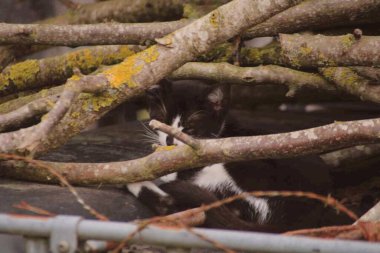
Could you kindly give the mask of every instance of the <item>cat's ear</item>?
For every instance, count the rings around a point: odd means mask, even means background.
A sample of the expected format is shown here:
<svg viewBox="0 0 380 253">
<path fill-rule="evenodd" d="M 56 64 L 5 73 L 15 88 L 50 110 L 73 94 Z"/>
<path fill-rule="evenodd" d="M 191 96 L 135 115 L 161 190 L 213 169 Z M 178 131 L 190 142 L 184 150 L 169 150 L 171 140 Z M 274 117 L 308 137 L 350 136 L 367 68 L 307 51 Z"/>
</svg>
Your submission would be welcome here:
<svg viewBox="0 0 380 253">
<path fill-rule="evenodd" d="M 158 120 L 164 122 L 167 115 L 166 116 L 167 112 L 168 103 L 170 103 L 170 99 L 172 87 L 172 83 L 165 79 L 163 79 L 157 84 L 150 87 L 146 92 L 147 97 L 147 101 L 149 109 L 150 118 Z"/>
<path fill-rule="evenodd" d="M 172 82 L 171 82 L 166 79 L 162 79 L 159 83 L 159 85 L 161 89 L 162 94 L 166 94 L 164 95 L 169 96 L 172 94 Z"/>
<path fill-rule="evenodd" d="M 221 112 L 227 110 L 229 104 L 230 96 L 230 85 L 226 84 L 222 84 L 224 85 L 218 85 L 214 87 L 212 87 L 210 91 L 207 95 L 207 100 L 212 109 L 217 112 Z"/>
<path fill-rule="evenodd" d="M 152 86 L 146 91 L 146 94 L 150 97 L 157 97 L 157 98 L 171 94 L 172 88 L 172 83 L 169 81 L 165 79 L 164 79 L 159 82 L 159 83 Z"/>
</svg>

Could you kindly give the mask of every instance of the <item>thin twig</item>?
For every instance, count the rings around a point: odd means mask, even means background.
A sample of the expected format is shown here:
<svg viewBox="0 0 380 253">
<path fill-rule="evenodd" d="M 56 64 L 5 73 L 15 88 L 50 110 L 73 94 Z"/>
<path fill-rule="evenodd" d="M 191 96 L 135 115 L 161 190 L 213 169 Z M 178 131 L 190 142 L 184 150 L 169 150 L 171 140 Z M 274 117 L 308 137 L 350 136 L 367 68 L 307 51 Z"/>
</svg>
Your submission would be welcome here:
<svg viewBox="0 0 380 253">
<path fill-rule="evenodd" d="M 199 141 L 195 139 L 183 132 L 177 128 L 172 127 L 164 123 L 160 122 L 156 120 L 152 120 L 151 122 L 150 120 L 149 126 L 155 130 L 159 130 L 175 138 L 191 147 L 195 150 L 199 150 L 200 146 L 200 145 Z"/>
<path fill-rule="evenodd" d="M 76 199 L 77 202 L 86 210 L 95 217 L 100 220 L 106 221 L 110 220 L 107 217 L 97 211 L 85 202 L 84 200 L 79 194 L 73 186 L 67 181 L 63 175 L 59 173 L 52 167 L 39 161 L 29 158 L 12 154 L 0 154 L 0 158 L 2 159 L 23 161 L 34 165 L 40 168 L 44 169 L 48 171 L 53 175 L 60 181 L 62 185 L 66 186 L 71 193 L 73 194 Z"/>
<path fill-rule="evenodd" d="M 246 192 L 226 198 L 222 200 L 196 208 L 184 211 L 181 215 L 158 216 L 144 220 L 137 221 L 139 225 L 136 230 L 128 235 L 119 245 L 112 253 L 116 253 L 120 251 L 134 236 L 143 230 L 147 227 L 152 224 L 158 224 L 162 223 L 167 224 L 174 223 L 178 224 L 182 219 L 192 216 L 198 213 L 205 212 L 212 209 L 217 208 L 221 206 L 232 202 L 239 199 L 243 199 L 249 196 L 262 197 L 295 197 L 313 199 L 318 200 L 325 204 L 334 208 L 344 213 L 348 216 L 354 220 L 358 219 L 357 215 L 342 204 L 338 201 L 330 196 L 325 197 L 321 195 L 310 192 L 294 191 L 254 191 L 252 192 Z M 232 251 L 228 251 L 229 249 L 225 247 L 221 244 L 212 240 L 205 238 L 201 235 L 193 233 L 194 231 L 188 226 L 183 228 L 186 228 L 190 232 L 199 237 L 211 243 L 218 248 L 223 250 L 227 252 L 234 252 Z M 182 227 L 187 224 L 182 223 Z"/>
<path fill-rule="evenodd" d="M 22 201 L 18 204 L 13 205 L 13 207 L 23 210 L 29 211 L 39 215 L 48 216 L 50 216 L 51 217 L 56 215 L 44 209 L 31 205 L 25 201 Z"/>
</svg>

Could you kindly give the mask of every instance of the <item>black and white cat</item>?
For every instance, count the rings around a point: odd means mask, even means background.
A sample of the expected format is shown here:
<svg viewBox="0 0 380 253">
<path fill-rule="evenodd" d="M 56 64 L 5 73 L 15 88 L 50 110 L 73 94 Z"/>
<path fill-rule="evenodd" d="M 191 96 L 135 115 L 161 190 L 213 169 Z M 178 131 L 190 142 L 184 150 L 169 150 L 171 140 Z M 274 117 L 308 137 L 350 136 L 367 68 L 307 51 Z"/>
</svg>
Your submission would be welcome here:
<svg viewBox="0 0 380 253">
<path fill-rule="evenodd" d="M 214 164 L 204 167 L 167 175 L 159 178 L 165 183 L 159 186 L 153 182 L 149 181 L 134 183 L 127 186 L 130 192 L 161 214 L 167 213 L 174 207 L 181 209 L 195 207 L 214 200 L 254 190 L 295 190 L 310 191 L 326 194 L 330 188 L 330 180 L 327 167 L 316 155 L 291 159 L 271 160 L 261 160 Z M 234 126 L 234 120 L 228 117 L 229 99 L 229 86 L 215 86 L 200 82 L 187 80 L 171 83 L 165 80 L 148 91 L 148 102 L 151 119 L 156 119 L 179 129 L 196 138 L 215 138 L 247 134 L 247 131 L 240 131 L 238 126 Z M 278 198 L 257 198 L 252 196 L 230 204 L 228 208 L 223 207 L 224 214 L 215 214 L 215 220 L 208 225 L 238 229 L 250 229 L 262 231 L 279 231 L 307 227 L 323 225 L 327 224 L 321 220 L 325 218 L 323 206 L 318 203 L 292 198 L 288 199 Z M 183 143 L 159 131 L 151 136 L 159 145 L 183 145 Z M 255 225 L 250 227 L 243 221 L 248 221 Z M 236 221 L 236 225 L 230 224 Z"/>
</svg>

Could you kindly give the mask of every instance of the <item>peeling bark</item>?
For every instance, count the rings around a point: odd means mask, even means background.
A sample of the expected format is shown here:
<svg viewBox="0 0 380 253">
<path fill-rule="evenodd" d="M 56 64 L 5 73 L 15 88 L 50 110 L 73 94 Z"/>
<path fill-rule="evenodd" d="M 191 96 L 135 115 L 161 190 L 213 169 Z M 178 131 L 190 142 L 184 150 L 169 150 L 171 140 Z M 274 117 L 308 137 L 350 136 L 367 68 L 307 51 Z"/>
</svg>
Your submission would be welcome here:
<svg viewBox="0 0 380 253">
<path fill-rule="evenodd" d="M 199 149 L 195 150 L 186 145 L 180 146 L 167 150 L 161 150 L 142 158 L 123 162 L 101 163 L 67 163 L 45 162 L 48 166 L 52 166 L 72 183 L 81 185 L 102 184 L 122 184 L 153 179 L 177 171 L 204 166 L 214 163 L 270 158 L 275 159 L 324 152 L 349 146 L 379 141 L 380 119 L 372 119 L 370 120 L 353 121 L 341 123 L 335 123 L 320 127 L 280 134 L 246 137 L 235 137 L 219 139 L 199 140 Z M 2 174 L 9 177 L 42 182 L 56 182 L 48 172 L 39 168 L 19 162 L 8 161 L 2 163 Z"/>
</svg>

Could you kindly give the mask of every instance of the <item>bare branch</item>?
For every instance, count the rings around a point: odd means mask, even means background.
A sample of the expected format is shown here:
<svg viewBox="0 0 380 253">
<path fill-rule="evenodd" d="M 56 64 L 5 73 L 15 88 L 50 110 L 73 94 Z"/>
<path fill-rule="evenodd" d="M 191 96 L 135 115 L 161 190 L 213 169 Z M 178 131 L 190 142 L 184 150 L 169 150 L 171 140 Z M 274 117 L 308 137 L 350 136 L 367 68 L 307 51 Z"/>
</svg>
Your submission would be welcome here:
<svg viewBox="0 0 380 253">
<path fill-rule="evenodd" d="M 371 144 L 369 145 L 361 145 L 335 151 L 321 155 L 321 157 L 324 161 L 327 164 L 334 167 L 343 166 L 341 165 L 349 164 L 360 159 L 364 159 L 370 157 L 372 157 L 380 153 L 380 144 Z"/>
<path fill-rule="evenodd" d="M 343 90 L 351 94 L 356 96 L 365 101 L 370 101 L 380 103 L 380 86 L 373 83 L 375 82 L 366 79 L 360 76 L 354 71 L 349 68 L 343 67 L 331 67 L 327 68 L 321 68 L 320 73 L 328 80 L 334 83 L 338 88 Z"/>
<path fill-rule="evenodd" d="M 43 89 L 37 93 L 33 93 L 29 95 L 22 96 L 0 104 L 0 113 L 3 114 L 11 112 L 25 105 L 34 101 L 42 98 L 46 98 L 50 96 L 56 96 L 63 92 L 64 85 L 59 85 L 61 86 L 54 87 L 47 89 Z"/>
<path fill-rule="evenodd" d="M 14 111 L 10 112 L 6 114 L 0 114 L 0 131 L 3 131 L 11 126 L 15 127 L 19 126 L 24 122 L 36 116 L 49 111 L 58 99 L 58 95 L 54 95 L 46 98 L 42 98 L 29 103 L 21 107 Z"/>
<path fill-rule="evenodd" d="M 349 0 L 310 0 L 289 9 L 276 15 L 264 22 L 248 30 L 243 36 L 246 38 L 252 38 L 278 35 L 280 33 L 292 33 L 307 30 L 311 30 L 344 26 L 351 25 L 356 25 L 372 23 L 376 23 L 380 21 L 380 17 L 378 14 L 380 10 L 380 3 L 376 1 L 370 0 L 353 1 Z"/>
<path fill-rule="evenodd" d="M 313 153 L 318 153 L 349 146 L 379 141 L 380 119 L 353 121 L 341 123 L 335 123 L 325 126 L 287 133 L 248 137 L 234 137 L 221 139 L 199 140 L 200 148 L 196 151 L 185 145 L 163 151 L 159 151 L 143 158 L 123 162 L 101 163 L 54 163 L 46 162 L 62 174 L 64 174 L 70 182 L 83 185 L 102 183 L 113 184 L 121 184 L 154 179 L 173 172 L 208 165 L 214 163 L 257 159 L 293 157 Z M 47 173 L 35 167 L 26 165 L 22 166 L 9 162 L 4 162 L 2 166 L 4 175 L 13 177 L 42 182 L 52 182 Z"/>
<path fill-rule="evenodd" d="M 53 84 L 63 84 L 67 79 L 73 75 L 73 69 L 76 68 L 80 69 L 83 73 L 87 74 L 95 70 L 101 65 L 108 65 L 118 63 L 127 57 L 145 48 L 144 47 L 134 46 L 98 46 L 78 50 L 63 55 L 37 60 L 29 60 L 12 65 L 4 69 L 0 75 L 0 94 L 3 95 Z"/>
<path fill-rule="evenodd" d="M 147 22 L 168 20 L 181 18 L 183 6 L 181 2 L 176 0 L 143 0 L 139 1 L 131 0 L 110 0 L 107 1 L 83 5 L 77 9 L 69 11 L 63 15 L 40 21 L 37 23 L 46 24 L 86 24 L 113 21 L 128 23 L 137 22 Z M 0 71 L 16 59 L 28 53 L 41 50 L 41 47 L 35 47 L 5 46 L 0 48 Z"/>
<path fill-rule="evenodd" d="M 379 68 L 371 67 L 365 67 L 355 66 L 357 67 L 352 67 L 350 68 L 356 72 L 356 73 L 365 78 L 372 80 L 376 82 L 376 84 L 379 84 L 380 80 L 380 70 Z"/>
<path fill-rule="evenodd" d="M 66 46 L 75 47 L 85 45 L 107 45 L 130 44 L 139 44 L 147 40 L 153 40 L 168 34 L 192 22 L 191 20 L 178 20 L 180 21 L 144 23 L 129 23 L 131 24 L 121 23 L 91 24 L 85 25 L 59 25 L 37 24 L 0 24 L 0 45 L 8 45 L 12 44 L 19 45 L 43 45 Z"/>
<path fill-rule="evenodd" d="M 287 68 L 271 65 L 252 67 L 239 67 L 226 63 L 187 63 L 173 73 L 170 77 L 174 79 L 203 79 L 234 84 L 249 84 L 253 85 L 264 84 L 281 84 L 290 87 L 287 96 L 293 96 L 297 90 L 303 87 L 308 87 L 316 89 L 321 89 L 329 91 L 336 91 L 335 86 L 331 84 L 319 75 L 311 73 L 303 72 Z"/>
<path fill-rule="evenodd" d="M 200 147 L 199 141 L 184 133 L 180 130 L 176 128 L 174 128 L 156 120 L 152 120 L 151 122 L 150 120 L 149 126 L 155 130 L 159 130 L 171 136 L 188 145 L 194 149 L 194 150 L 198 150 Z"/>
<path fill-rule="evenodd" d="M 362 36 L 359 40 L 355 39 L 354 35 L 350 34 L 342 36 L 305 35 L 291 35 L 281 34 L 280 39 L 283 62 L 294 67 L 311 67 L 344 66 L 373 66 L 380 65 L 380 37 L 374 36 Z"/>
<path fill-rule="evenodd" d="M 58 100 L 53 107 L 50 112 L 45 115 L 40 123 L 35 126 L 8 133 L 0 134 L 0 142 L 5 143 L 0 148 L 1 151 L 5 153 L 18 152 L 30 154 L 34 154 L 35 148 L 43 143 L 54 126 L 56 126 L 70 108 L 74 100 L 78 97 L 81 92 L 92 92 L 90 93 L 101 92 L 109 83 L 103 78 L 95 76 L 85 76 L 83 77 L 73 76 L 68 82 Z"/>
</svg>

